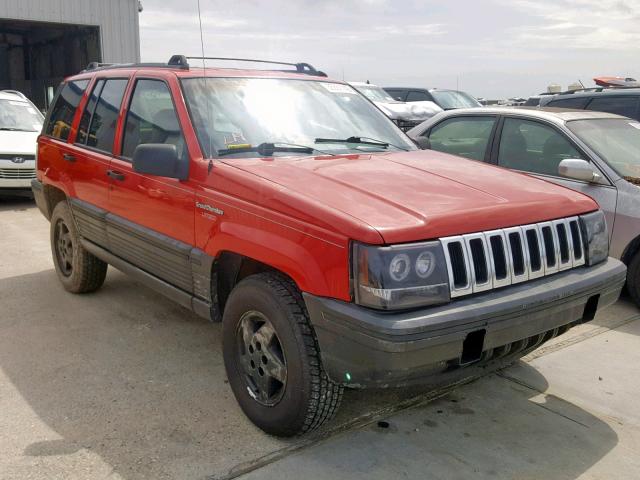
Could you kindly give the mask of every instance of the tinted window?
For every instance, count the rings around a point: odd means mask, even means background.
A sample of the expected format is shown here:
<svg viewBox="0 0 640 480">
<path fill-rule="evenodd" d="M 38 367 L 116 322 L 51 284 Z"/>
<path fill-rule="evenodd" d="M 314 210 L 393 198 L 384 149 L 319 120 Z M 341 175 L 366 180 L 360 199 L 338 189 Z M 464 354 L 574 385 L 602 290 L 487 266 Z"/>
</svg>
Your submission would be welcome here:
<svg viewBox="0 0 640 480">
<path fill-rule="evenodd" d="M 184 138 L 181 132 L 169 89 L 164 82 L 155 80 L 139 80 L 136 84 L 129 108 L 125 125 L 122 155 L 128 158 L 132 158 L 135 149 L 139 144 L 154 143 L 171 144 L 176 145 L 178 156 L 183 158 L 187 155 Z"/>
<path fill-rule="evenodd" d="M 563 135 L 552 127 L 537 122 L 521 119 L 507 118 L 504 122 L 500 144 L 498 158 L 499 165 L 509 168 L 531 172 L 558 176 L 558 165 L 563 159 L 572 158 L 582 158 L 582 156 Z"/>
<path fill-rule="evenodd" d="M 107 152 L 112 152 L 115 133 L 119 112 L 127 82 L 127 79 L 108 79 L 105 83 L 102 89 L 93 114 L 91 120 L 86 144 L 97 149 Z"/>
<path fill-rule="evenodd" d="M 89 127 L 89 125 L 99 97 L 104 85 L 104 80 L 99 80 L 94 87 L 86 106 L 81 119 L 76 143 L 86 144 L 87 139 L 87 134 Z"/>
<path fill-rule="evenodd" d="M 638 102 L 639 97 L 629 95 L 617 97 L 611 96 L 594 97 L 587 107 L 588 110 L 607 112 L 633 118 L 637 118 Z"/>
<path fill-rule="evenodd" d="M 396 100 L 401 101 L 405 101 L 406 90 L 398 89 L 385 89 L 389 95 L 390 95 Z"/>
<path fill-rule="evenodd" d="M 45 131 L 46 134 L 66 141 L 68 137 L 76 109 L 84 92 L 88 85 L 88 80 L 77 81 L 69 82 L 63 85 L 49 115 L 49 119 Z"/>
<path fill-rule="evenodd" d="M 433 128 L 429 136 L 431 145 L 431 149 L 465 157 L 476 160 L 484 160 L 485 154 L 492 130 L 496 120 L 495 117 L 477 117 L 465 117 L 452 118 L 444 121 Z"/>
<path fill-rule="evenodd" d="M 410 91 L 407 96 L 407 102 L 424 101 L 432 101 L 433 99 L 430 94 L 426 92 L 416 91 Z"/>
<path fill-rule="evenodd" d="M 563 108 L 584 109 L 587 102 L 589 98 L 581 97 L 577 97 L 575 98 L 567 98 L 549 101 L 547 105 L 550 107 Z"/>
</svg>

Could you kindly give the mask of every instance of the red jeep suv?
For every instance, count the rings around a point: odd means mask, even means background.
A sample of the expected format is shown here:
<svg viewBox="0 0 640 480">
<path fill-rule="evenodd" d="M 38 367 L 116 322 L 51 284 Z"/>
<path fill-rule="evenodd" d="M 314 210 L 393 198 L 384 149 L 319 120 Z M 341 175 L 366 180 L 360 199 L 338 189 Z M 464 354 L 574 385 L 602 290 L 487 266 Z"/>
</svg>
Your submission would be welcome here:
<svg viewBox="0 0 640 480">
<path fill-rule="evenodd" d="M 193 67 L 184 56 L 174 56 L 167 64 L 93 65 L 62 83 L 38 141 L 37 174 L 33 189 L 37 204 L 51 224 L 51 243 L 55 269 L 64 288 L 77 294 L 99 289 L 110 264 L 207 319 L 222 322 L 224 360 L 231 388 L 246 415 L 265 432 L 285 436 L 310 431 L 332 417 L 345 388 L 404 386 L 443 371 L 497 359 L 515 359 L 578 323 L 592 320 L 597 311 L 617 300 L 625 279 L 625 266 L 609 257 L 606 219 L 594 201 L 579 193 L 508 170 L 417 148 L 380 110 L 346 83 L 331 80 L 306 63 L 271 71 Z"/>
</svg>

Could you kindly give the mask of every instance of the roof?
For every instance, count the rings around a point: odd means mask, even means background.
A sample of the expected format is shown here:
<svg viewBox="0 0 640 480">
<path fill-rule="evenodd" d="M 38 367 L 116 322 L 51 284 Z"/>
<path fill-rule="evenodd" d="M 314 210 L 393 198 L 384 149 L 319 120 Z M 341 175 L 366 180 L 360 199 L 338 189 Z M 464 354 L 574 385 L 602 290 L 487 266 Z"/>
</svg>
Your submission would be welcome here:
<svg viewBox="0 0 640 480">
<path fill-rule="evenodd" d="M 573 98 L 588 97 L 611 96 L 640 95 L 640 88 L 610 88 L 599 91 L 598 90 L 586 91 L 577 91 L 573 93 L 566 93 L 566 92 L 558 94 L 552 97 L 549 101 L 552 101 L 558 99 Z"/>
<path fill-rule="evenodd" d="M 595 111 L 546 107 L 542 108 L 534 107 L 514 107 L 498 106 L 496 107 L 481 107 L 464 109 L 450 110 L 443 113 L 446 114 L 454 115 L 467 114 L 471 115 L 494 114 L 506 114 L 514 116 L 524 116 L 546 120 L 558 123 L 563 123 L 569 121 L 591 119 L 614 119 L 627 118 L 621 116 L 609 113 Z"/>
<path fill-rule="evenodd" d="M 346 83 L 348 83 L 353 86 L 356 87 L 373 87 L 380 88 L 378 85 L 371 83 L 356 81 L 350 81 Z"/>
</svg>

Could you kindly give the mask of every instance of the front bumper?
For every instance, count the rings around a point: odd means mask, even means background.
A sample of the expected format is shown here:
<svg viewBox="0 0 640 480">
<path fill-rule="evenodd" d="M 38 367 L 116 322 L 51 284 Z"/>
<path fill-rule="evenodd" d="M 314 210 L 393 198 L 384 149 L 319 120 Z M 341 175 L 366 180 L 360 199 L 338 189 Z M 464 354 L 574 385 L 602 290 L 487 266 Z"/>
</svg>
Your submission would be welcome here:
<svg viewBox="0 0 640 480">
<path fill-rule="evenodd" d="M 582 267 L 539 279 L 453 301 L 445 305 L 407 312 L 380 312 L 344 302 L 315 296 L 305 293 L 304 297 L 319 344 L 324 367 L 329 377 L 335 382 L 355 387 L 384 387 L 405 385 L 425 380 L 431 375 L 460 366 L 534 348 L 553 336 L 563 332 L 573 324 L 592 320 L 597 311 L 615 302 L 618 298 L 625 282 L 626 268 L 620 261 L 610 258 L 606 261 L 593 267 Z"/>
</svg>

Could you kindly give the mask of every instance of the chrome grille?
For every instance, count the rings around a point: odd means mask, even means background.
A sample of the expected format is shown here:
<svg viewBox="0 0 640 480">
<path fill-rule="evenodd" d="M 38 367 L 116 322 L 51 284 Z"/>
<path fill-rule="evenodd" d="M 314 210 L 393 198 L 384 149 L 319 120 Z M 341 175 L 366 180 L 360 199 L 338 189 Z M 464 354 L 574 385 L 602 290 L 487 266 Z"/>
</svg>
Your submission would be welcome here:
<svg viewBox="0 0 640 480">
<path fill-rule="evenodd" d="M 0 179 L 32 179 L 36 178 L 36 173 L 35 168 L 0 168 Z"/>
<path fill-rule="evenodd" d="M 502 287 L 538 278 L 571 268 L 584 265 L 584 243 L 578 217 L 572 217 L 558 220 L 477 233 L 441 238 L 448 270 L 451 297 L 457 297 Z"/>
</svg>

